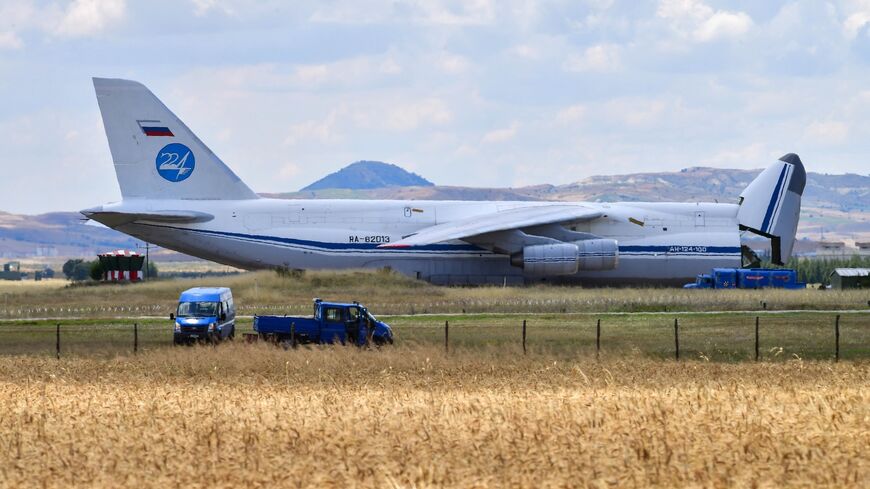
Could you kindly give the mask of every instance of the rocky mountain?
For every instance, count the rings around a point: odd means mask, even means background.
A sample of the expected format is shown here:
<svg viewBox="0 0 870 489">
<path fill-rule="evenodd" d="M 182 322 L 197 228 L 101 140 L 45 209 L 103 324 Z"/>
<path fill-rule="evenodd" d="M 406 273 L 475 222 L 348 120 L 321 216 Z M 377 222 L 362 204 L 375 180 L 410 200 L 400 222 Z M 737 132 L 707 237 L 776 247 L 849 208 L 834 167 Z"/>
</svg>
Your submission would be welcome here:
<svg viewBox="0 0 870 489">
<path fill-rule="evenodd" d="M 425 180 L 426 184 L 343 187 L 325 187 L 311 188 L 314 184 L 298 192 L 263 195 L 282 198 L 387 198 L 425 200 L 540 200 L 615 202 L 620 201 L 679 201 L 684 202 L 705 201 L 736 202 L 740 192 L 759 174 L 760 170 L 744 170 L 692 167 L 676 172 L 643 173 L 623 175 L 594 176 L 572 183 L 558 186 L 545 184 L 518 188 L 485 188 L 446 186 L 436 186 Z M 825 207 L 842 211 L 870 211 L 870 175 L 845 174 L 832 175 L 809 172 L 803 201 L 804 205 Z M 349 170 L 354 164 L 333 175 Z M 325 182 L 329 176 L 315 183 Z M 311 190 L 318 190 L 314 196 Z"/>
<path fill-rule="evenodd" d="M 423 187 L 432 186 L 432 183 L 416 174 L 407 171 L 396 165 L 375 161 L 358 161 L 311 184 L 300 191 L 315 191 L 327 189 L 350 189 L 354 190 L 412 186 Z"/>
</svg>

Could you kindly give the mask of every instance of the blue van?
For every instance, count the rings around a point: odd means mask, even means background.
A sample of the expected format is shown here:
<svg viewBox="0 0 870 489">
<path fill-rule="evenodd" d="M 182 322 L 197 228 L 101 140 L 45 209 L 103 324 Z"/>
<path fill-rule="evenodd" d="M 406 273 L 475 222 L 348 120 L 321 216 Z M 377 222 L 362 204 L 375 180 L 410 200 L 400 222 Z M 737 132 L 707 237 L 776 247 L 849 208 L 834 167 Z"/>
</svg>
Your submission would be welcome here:
<svg viewBox="0 0 870 489">
<path fill-rule="evenodd" d="M 218 342 L 224 339 L 233 339 L 235 335 L 235 309 L 231 289 L 224 287 L 195 287 L 181 293 L 176 313 L 170 315 L 170 320 L 174 320 L 174 344 L 185 344 L 199 340 L 204 340 L 210 342 Z"/>
</svg>

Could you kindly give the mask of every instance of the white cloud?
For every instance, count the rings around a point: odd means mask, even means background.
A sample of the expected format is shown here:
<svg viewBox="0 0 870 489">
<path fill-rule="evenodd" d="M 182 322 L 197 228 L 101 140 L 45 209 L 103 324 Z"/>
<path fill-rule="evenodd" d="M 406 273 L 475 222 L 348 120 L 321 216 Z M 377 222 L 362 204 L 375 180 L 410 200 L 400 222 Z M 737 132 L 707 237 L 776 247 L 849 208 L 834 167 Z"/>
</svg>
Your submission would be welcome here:
<svg viewBox="0 0 870 489">
<path fill-rule="evenodd" d="M 18 36 L 15 32 L 8 31 L 10 32 L 0 32 L 0 50 L 14 50 L 22 48 L 24 45 L 22 40 Z"/>
<path fill-rule="evenodd" d="M 314 22 L 353 24 L 393 23 L 410 22 L 417 24 L 452 26 L 473 26 L 491 24 L 495 20 L 497 10 L 493 0 L 444 0 L 440 1 L 424 0 L 413 0 L 398 4 L 390 0 L 379 0 L 374 2 L 352 2 L 345 5 L 329 3 L 313 12 L 309 19 Z"/>
<path fill-rule="evenodd" d="M 615 99 L 606 103 L 604 107 L 604 112 L 607 117 L 621 124 L 626 124 L 632 126 L 650 126 L 662 124 L 662 120 L 668 115 L 669 109 L 673 109 L 665 100 L 657 99 L 626 98 L 624 99 Z"/>
<path fill-rule="evenodd" d="M 849 127 L 846 123 L 839 121 L 828 120 L 826 121 L 814 121 L 805 129 L 805 136 L 814 142 L 825 145 L 838 144 L 845 142 L 849 134 Z"/>
<path fill-rule="evenodd" d="M 585 49 L 583 53 L 579 55 L 572 55 L 567 58 L 563 64 L 563 70 L 574 72 L 591 72 L 604 73 L 617 71 L 621 69 L 621 62 L 620 47 L 612 44 L 599 44 Z"/>
<path fill-rule="evenodd" d="M 845 19 L 842 23 L 842 27 L 846 35 L 850 39 L 854 39 L 862 28 L 870 22 L 870 0 L 846 0 L 843 4 L 839 5 L 840 9 L 845 12 Z"/>
<path fill-rule="evenodd" d="M 193 3 L 195 15 L 202 16 L 213 10 L 218 10 L 226 15 L 231 16 L 235 14 L 235 9 L 231 6 L 230 2 L 222 2 L 219 0 L 189 0 Z"/>
<path fill-rule="evenodd" d="M 706 166 L 734 168 L 757 168 L 771 163 L 774 159 L 779 157 L 775 152 L 771 152 L 764 143 L 754 142 L 741 146 L 720 150 L 709 156 L 700 159 L 699 164 Z"/>
<path fill-rule="evenodd" d="M 513 139 L 517 134 L 519 127 L 519 123 L 515 121 L 510 124 L 509 127 L 493 130 L 486 133 L 480 142 L 487 144 L 503 143 Z"/>
<path fill-rule="evenodd" d="M 294 163 L 284 163 L 280 168 L 278 172 L 279 176 L 284 180 L 289 180 L 301 174 L 301 165 Z"/>
<path fill-rule="evenodd" d="M 427 23 L 459 26 L 464 25 L 482 25 L 491 23 L 495 18 L 495 6 L 493 0 L 464 0 L 437 2 L 429 0 L 417 0 L 416 7 L 419 11 L 417 18 L 420 22 Z"/>
<path fill-rule="evenodd" d="M 848 37 L 854 39 L 862 27 L 863 28 L 870 20 L 870 12 L 861 11 L 850 15 L 843 23 L 843 27 Z"/>
<path fill-rule="evenodd" d="M 126 0 L 74 0 L 67 9 L 54 30 L 55 34 L 67 37 L 88 37 L 99 33 L 124 18 L 126 11 Z"/>
<path fill-rule="evenodd" d="M 587 108 L 581 104 L 577 104 L 561 109 L 556 116 L 556 122 L 562 124 L 568 124 L 582 120 L 587 112 Z"/>
<path fill-rule="evenodd" d="M 420 126 L 425 125 L 438 125 L 447 123 L 452 119 L 452 114 L 448 107 L 442 100 L 435 98 L 430 98 L 415 102 L 403 104 L 387 110 L 385 121 L 386 127 L 393 130 L 401 131 L 415 129 Z"/>
<path fill-rule="evenodd" d="M 533 46 L 528 44 L 520 44 L 511 48 L 510 51 L 513 54 L 521 58 L 528 59 L 535 59 L 539 57 L 539 53 L 537 49 Z"/>
<path fill-rule="evenodd" d="M 451 74 L 460 74 L 465 72 L 470 67 L 470 63 L 468 59 L 462 56 L 449 53 L 442 53 L 437 60 L 437 64 L 443 72 Z"/>
<path fill-rule="evenodd" d="M 719 39 L 733 39 L 741 37 L 752 27 L 753 23 L 752 19 L 744 12 L 739 12 L 735 13 L 722 11 L 718 11 L 696 28 L 693 34 L 696 39 L 702 42 L 713 41 Z"/>
<path fill-rule="evenodd" d="M 657 17 L 666 20 L 673 31 L 683 38 L 699 42 L 707 42 L 725 39 L 736 39 L 745 35 L 752 27 L 754 23 L 751 17 L 744 12 L 733 12 L 715 9 L 698 0 L 661 0 L 656 11 Z"/>
<path fill-rule="evenodd" d="M 288 131 L 288 134 L 284 141 L 284 145 L 295 145 L 301 143 L 313 142 L 322 143 L 335 143 L 341 139 L 336 130 L 337 121 L 340 117 L 337 110 L 333 110 L 323 121 L 313 120 L 305 121 L 297 124 L 291 125 Z"/>
<path fill-rule="evenodd" d="M 403 69 L 400 63 L 390 55 L 354 57 L 326 63 L 294 64 L 266 63 L 215 68 L 195 69 L 187 75 L 217 81 L 224 89 L 235 90 L 255 90 L 276 91 L 299 90 L 315 90 L 339 87 L 360 88 L 382 80 L 386 77 L 394 76 L 402 73 Z"/>
</svg>

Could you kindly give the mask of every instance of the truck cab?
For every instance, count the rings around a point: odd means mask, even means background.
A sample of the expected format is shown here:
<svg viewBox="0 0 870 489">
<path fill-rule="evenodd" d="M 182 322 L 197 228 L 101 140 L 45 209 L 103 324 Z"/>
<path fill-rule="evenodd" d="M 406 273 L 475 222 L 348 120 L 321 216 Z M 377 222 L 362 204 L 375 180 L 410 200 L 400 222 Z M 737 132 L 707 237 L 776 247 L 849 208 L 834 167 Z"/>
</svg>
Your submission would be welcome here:
<svg viewBox="0 0 870 489">
<path fill-rule="evenodd" d="M 361 346 L 371 342 L 377 345 L 393 343 L 393 334 L 389 325 L 376 319 L 364 306 L 358 303 L 327 302 L 315 298 L 313 306 L 313 315 L 309 317 L 279 316 L 254 316 L 253 326 L 260 338 L 276 341 L 290 341 L 296 343 L 340 343 Z"/>
<path fill-rule="evenodd" d="M 713 288 L 714 286 L 713 277 L 709 274 L 700 274 L 696 276 L 696 281 L 692 283 L 685 284 L 682 288 L 691 289 L 696 289 Z"/>
<path fill-rule="evenodd" d="M 196 341 L 219 342 L 225 339 L 233 339 L 235 335 L 235 307 L 231 290 L 225 287 L 195 287 L 181 293 L 176 312 L 170 315 L 170 320 L 174 321 L 174 344 L 186 344 Z"/>
</svg>

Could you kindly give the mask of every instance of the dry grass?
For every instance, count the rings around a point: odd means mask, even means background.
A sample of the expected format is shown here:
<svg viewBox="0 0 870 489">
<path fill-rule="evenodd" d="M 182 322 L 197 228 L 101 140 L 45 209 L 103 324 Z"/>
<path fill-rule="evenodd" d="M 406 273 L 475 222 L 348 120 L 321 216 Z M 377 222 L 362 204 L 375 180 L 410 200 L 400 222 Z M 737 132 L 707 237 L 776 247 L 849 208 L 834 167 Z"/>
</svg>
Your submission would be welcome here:
<svg viewBox="0 0 870 489">
<path fill-rule="evenodd" d="M 62 289 L 70 283 L 64 279 L 55 278 L 53 279 L 44 279 L 39 281 L 31 280 L 22 280 L 18 281 L 4 280 L 0 280 L 0 294 L 11 294 L 15 295 L 28 292 L 45 292 L 43 291 Z"/>
<path fill-rule="evenodd" d="M 639 486 L 682 487 L 838 487 L 864 485 L 870 476 L 866 453 L 870 442 L 870 366 L 867 362 L 748 364 L 677 363 L 636 358 L 598 363 L 586 357 L 560 361 L 545 355 L 522 356 L 517 350 L 484 350 L 445 356 L 438 348 L 418 347 L 369 352 L 348 348 L 285 351 L 268 346 L 235 344 L 220 348 L 160 349 L 132 358 L 54 360 L 34 357 L 0 358 L 0 483 L 6 486 L 203 487 L 279 486 L 284 487 L 634 487 Z"/>
<path fill-rule="evenodd" d="M 331 271 L 309 272 L 300 277 L 280 277 L 273 272 L 264 271 L 220 278 L 167 280 L 140 284 L 120 284 L 96 286 L 15 288 L 0 286 L 0 317 L 11 318 L 42 317 L 109 317 L 127 315 L 146 315 L 165 316 L 174 310 L 179 293 L 192 286 L 217 285 L 232 287 L 241 314 L 268 313 L 310 313 L 312 297 L 338 300 L 359 300 L 379 314 L 514 312 L 611 312 L 810 309 L 843 310 L 866 309 L 870 298 L 866 291 L 710 290 L 688 290 L 673 288 L 586 288 L 543 285 L 520 287 L 439 287 L 393 273 L 381 271 Z"/>
</svg>

